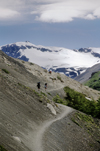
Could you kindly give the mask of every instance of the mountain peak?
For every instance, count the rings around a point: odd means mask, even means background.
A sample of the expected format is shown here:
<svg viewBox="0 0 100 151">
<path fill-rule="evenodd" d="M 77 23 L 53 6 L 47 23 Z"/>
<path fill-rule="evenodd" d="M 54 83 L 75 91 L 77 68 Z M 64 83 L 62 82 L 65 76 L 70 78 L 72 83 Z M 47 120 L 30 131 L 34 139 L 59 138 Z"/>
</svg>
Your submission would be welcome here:
<svg viewBox="0 0 100 151">
<path fill-rule="evenodd" d="M 81 48 L 77 51 L 82 52 L 88 53 L 92 51 L 92 48 Z"/>
</svg>

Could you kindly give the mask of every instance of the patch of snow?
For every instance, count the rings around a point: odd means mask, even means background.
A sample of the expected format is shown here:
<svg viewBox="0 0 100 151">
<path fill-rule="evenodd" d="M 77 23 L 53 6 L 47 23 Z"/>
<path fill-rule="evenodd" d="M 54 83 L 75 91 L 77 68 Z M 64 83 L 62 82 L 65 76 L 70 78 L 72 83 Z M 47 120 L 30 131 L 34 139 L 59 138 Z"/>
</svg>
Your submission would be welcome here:
<svg viewBox="0 0 100 151">
<path fill-rule="evenodd" d="M 80 74 L 84 73 L 86 70 L 86 69 L 82 71 L 80 71 Z"/>
</svg>

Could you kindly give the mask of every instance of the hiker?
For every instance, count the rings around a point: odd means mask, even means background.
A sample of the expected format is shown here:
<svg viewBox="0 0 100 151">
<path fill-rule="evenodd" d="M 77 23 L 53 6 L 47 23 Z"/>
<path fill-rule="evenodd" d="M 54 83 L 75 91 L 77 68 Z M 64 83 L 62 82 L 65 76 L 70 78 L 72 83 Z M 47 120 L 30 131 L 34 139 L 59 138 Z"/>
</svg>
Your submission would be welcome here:
<svg viewBox="0 0 100 151">
<path fill-rule="evenodd" d="M 47 84 L 46 82 L 44 86 L 45 90 L 47 89 Z"/>
<path fill-rule="evenodd" d="M 52 72 L 50 69 L 49 73 L 51 74 Z"/>
<path fill-rule="evenodd" d="M 40 82 L 37 83 L 38 90 L 40 90 Z"/>
</svg>

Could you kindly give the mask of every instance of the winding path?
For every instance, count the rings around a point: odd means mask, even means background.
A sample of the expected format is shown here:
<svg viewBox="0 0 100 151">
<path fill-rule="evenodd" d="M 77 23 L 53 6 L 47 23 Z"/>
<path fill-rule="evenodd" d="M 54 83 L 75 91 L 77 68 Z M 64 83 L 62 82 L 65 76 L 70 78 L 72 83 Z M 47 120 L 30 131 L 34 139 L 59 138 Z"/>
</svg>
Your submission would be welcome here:
<svg viewBox="0 0 100 151">
<path fill-rule="evenodd" d="M 56 118 L 49 121 L 47 121 L 44 123 L 43 124 L 38 130 L 35 136 L 37 136 L 35 138 L 34 145 L 35 149 L 34 147 L 34 151 L 43 151 L 43 147 L 42 142 L 44 140 L 42 140 L 44 132 L 45 132 L 48 127 L 49 129 L 49 127 L 52 123 L 62 119 L 63 118 L 73 111 L 74 110 L 69 107 L 62 105 L 59 104 L 59 107 L 61 107 L 62 113 L 57 116 L 56 117 Z"/>
</svg>

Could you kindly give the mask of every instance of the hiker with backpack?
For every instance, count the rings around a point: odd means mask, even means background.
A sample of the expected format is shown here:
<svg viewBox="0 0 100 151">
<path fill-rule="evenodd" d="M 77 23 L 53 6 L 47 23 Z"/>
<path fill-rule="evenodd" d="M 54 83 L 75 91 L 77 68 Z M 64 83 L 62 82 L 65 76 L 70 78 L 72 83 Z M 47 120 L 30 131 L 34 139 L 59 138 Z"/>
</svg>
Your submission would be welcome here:
<svg viewBox="0 0 100 151">
<path fill-rule="evenodd" d="M 44 86 L 45 90 L 47 89 L 47 84 L 46 82 Z"/>
<path fill-rule="evenodd" d="M 38 90 L 40 90 L 40 82 L 37 83 Z"/>
</svg>

